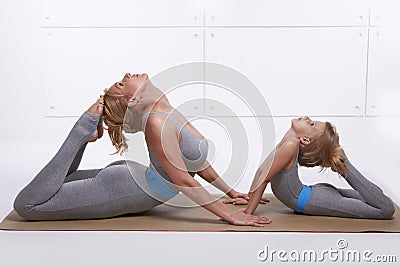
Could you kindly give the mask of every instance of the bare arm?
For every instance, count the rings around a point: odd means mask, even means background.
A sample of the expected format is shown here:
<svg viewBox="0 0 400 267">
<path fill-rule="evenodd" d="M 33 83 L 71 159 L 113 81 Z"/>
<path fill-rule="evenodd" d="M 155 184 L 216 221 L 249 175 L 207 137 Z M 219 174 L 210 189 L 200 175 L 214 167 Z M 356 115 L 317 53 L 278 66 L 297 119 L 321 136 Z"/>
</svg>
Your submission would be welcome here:
<svg viewBox="0 0 400 267">
<path fill-rule="evenodd" d="M 229 199 L 225 199 L 222 203 L 228 204 L 230 203 L 236 205 L 241 205 L 248 204 L 249 196 L 245 193 L 241 193 L 230 187 L 218 174 L 207 161 L 206 163 L 207 168 L 197 173 L 198 175 L 211 184 L 223 192 L 231 198 Z M 265 204 L 265 203 L 269 202 L 269 200 L 265 198 L 261 198 L 260 200 L 260 204 Z"/>
<path fill-rule="evenodd" d="M 206 209 L 224 220 L 236 225 L 245 225 L 260 226 L 270 222 L 267 218 L 245 214 L 243 211 L 237 212 L 233 212 L 224 205 L 218 201 L 194 179 L 190 176 L 182 159 L 179 147 L 179 142 L 177 129 L 169 122 L 166 122 L 164 117 L 153 115 L 147 120 L 145 132 L 146 141 L 154 152 L 158 160 L 164 169 L 171 178 L 172 182 L 178 186 L 185 195 Z"/>
<path fill-rule="evenodd" d="M 238 192 L 236 191 L 232 188 L 224 181 L 222 177 L 219 176 L 217 172 L 216 172 L 208 161 L 207 160 L 203 166 L 207 166 L 202 170 L 196 173 L 198 174 L 198 175 L 211 184 L 220 190 L 225 194 L 226 194 L 231 197 L 236 197 L 236 196 Z"/>
<path fill-rule="evenodd" d="M 228 185 L 224 180 L 214 169 L 208 161 L 206 161 L 203 166 L 201 171 L 198 171 L 197 174 L 206 181 L 211 184 L 215 187 L 220 190 L 225 194 L 232 198 L 242 198 L 247 200 L 248 199 L 248 195 L 243 193 L 240 193 L 235 190 Z M 193 133 L 200 138 L 204 138 L 204 137 L 189 121 L 186 125 L 192 132 Z M 179 112 L 176 113 L 183 117 Z"/>
<path fill-rule="evenodd" d="M 277 154 L 273 160 L 268 162 L 268 157 L 262 164 L 257 171 L 250 189 L 249 197 L 250 197 L 249 203 L 244 213 L 253 214 L 257 207 L 264 192 L 266 187 L 273 177 L 281 171 L 282 169 L 290 167 L 290 164 L 293 163 L 297 153 L 298 142 L 286 141 L 282 146 Z"/>
</svg>

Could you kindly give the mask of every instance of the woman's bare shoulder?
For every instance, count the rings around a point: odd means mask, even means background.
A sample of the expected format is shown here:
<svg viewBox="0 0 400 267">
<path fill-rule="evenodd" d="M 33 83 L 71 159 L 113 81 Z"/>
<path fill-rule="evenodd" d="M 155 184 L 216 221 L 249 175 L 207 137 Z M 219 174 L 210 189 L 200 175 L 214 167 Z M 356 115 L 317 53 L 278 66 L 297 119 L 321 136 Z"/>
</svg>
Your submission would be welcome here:
<svg viewBox="0 0 400 267">
<path fill-rule="evenodd" d="M 159 114 L 153 114 L 147 118 L 145 124 L 145 135 L 148 136 L 150 135 L 156 137 L 160 137 L 166 133 L 171 131 L 175 133 L 175 127 L 173 127 L 163 115 Z"/>
<path fill-rule="evenodd" d="M 297 140 L 286 140 L 281 144 L 278 152 L 275 159 L 281 161 L 283 165 L 283 169 L 289 169 L 294 163 L 296 159 L 297 152 L 299 143 Z"/>
</svg>

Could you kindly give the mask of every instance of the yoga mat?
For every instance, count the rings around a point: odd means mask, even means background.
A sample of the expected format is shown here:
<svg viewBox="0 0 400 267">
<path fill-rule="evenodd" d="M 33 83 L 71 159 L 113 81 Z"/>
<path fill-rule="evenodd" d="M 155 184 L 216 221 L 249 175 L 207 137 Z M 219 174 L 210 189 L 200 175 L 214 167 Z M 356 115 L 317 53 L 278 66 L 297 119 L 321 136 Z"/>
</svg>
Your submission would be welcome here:
<svg viewBox="0 0 400 267">
<path fill-rule="evenodd" d="M 177 207 L 163 204 L 151 210 L 138 214 L 130 214 L 112 218 L 104 219 L 82 220 L 50 221 L 27 221 L 18 216 L 16 212 L 12 211 L 3 221 L 0 225 L 0 230 L 43 231 L 110 231 L 114 230 L 123 231 L 152 231 L 203 232 L 239 232 L 243 231 L 252 232 L 259 231 L 264 232 L 391 232 L 400 232 L 400 222 L 399 207 L 396 206 L 396 212 L 393 219 L 389 220 L 381 220 L 359 219 L 341 218 L 322 216 L 311 216 L 295 213 L 280 202 L 271 193 L 264 196 L 270 199 L 270 203 L 258 206 L 255 214 L 265 216 L 271 219 L 272 223 L 263 227 L 234 226 L 220 220 L 214 215 L 200 207 L 188 208 Z M 181 194 L 175 197 L 173 203 L 187 203 L 192 202 L 188 198 Z M 239 206 L 227 205 L 232 209 L 238 209 L 246 206 Z"/>
</svg>

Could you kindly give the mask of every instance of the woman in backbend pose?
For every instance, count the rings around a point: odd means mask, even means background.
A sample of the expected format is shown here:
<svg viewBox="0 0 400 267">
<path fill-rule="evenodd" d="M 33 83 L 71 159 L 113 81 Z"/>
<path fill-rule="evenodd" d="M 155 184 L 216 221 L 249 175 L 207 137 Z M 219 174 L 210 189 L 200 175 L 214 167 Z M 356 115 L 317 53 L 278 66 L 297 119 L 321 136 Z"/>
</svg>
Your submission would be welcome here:
<svg viewBox="0 0 400 267">
<path fill-rule="evenodd" d="M 339 137 L 334 127 L 328 122 L 313 121 L 307 116 L 292 120 L 291 127 L 277 146 L 274 152 L 270 154 L 257 171 L 249 193 L 250 200 L 240 199 L 228 199 L 224 203 L 243 204 L 249 203 L 245 211 L 248 214 L 253 214 L 268 183 L 270 182 L 274 195 L 288 207 L 298 212 L 310 215 L 319 215 L 343 217 L 377 219 L 390 219 L 395 211 L 392 201 L 384 194 L 380 188 L 367 179 L 352 165 L 339 144 Z M 310 167 L 316 166 L 327 167 L 340 174 L 350 185 L 354 189 L 341 189 L 326 183 L 321 183 L 310 186 L 302 185 L 298 175 L 298 165 Z"/>
<path fill-rule="evenodd" d="M 206 161 L 208 143 L 199 132 L 178 112 L 171 106 L 163 93 L 150 82 L 147 74 L 131 75 L 127 73 L 122 80 L 111 86 L 78 120 L 55 156 L 17 196 L 14 202 L 14 208 L 21 217 L 30 220 L 56 220 L 106 218 L 128 213 L 138 213 L 152 208 L 168 200 L 181 191 L 200 205 L 224 220 L 236 225 L 262 226 L 270 222 L 267 218 L 247 214 L 242 210 L 234 212 L 212 197 L 192 176 L 196 173 L 232 198 L 248 198 L 246 194 L 241 194 L 229 187 Z M 136 162 L 123 160 L 112 163 L 102 169 L 88 170 L 77 170 L 87 143 L 95 141 L 103 135 L 102 119 L 106 125 L 109 135 L 118 152 L 122 152 L 128 148 L 122 130 L 132 133 L 140 130 L 144 131 L 150 154 L 151 166 L 146 167 Z M 128 123 L 124 123 L 125 116 Z"/>
</svg>

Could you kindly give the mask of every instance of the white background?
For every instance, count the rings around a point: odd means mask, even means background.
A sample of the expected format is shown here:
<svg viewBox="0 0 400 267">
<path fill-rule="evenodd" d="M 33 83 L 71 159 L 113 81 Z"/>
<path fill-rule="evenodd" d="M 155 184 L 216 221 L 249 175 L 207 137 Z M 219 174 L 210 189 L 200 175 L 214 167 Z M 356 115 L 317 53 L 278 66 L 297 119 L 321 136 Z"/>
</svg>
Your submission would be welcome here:
<svg viewBox="0 0 400 267">
<path fill-rule="evenodd" d="M 319 120 L 329 120 L 337 127 L 343 145 L 353 163 L 370 179 L 381 187 L 395 202 L 400 203 L 399 181 L 400 165 L 399 151 L 400 95 L 400 20 L 396 11 L 400 6 L 396 1 L 328 0 L 258 0 L 192 1 L 176 0 L 128 1 L 82 0 L 56 1 L 0 0 L 0 81 L 2 95 L 0 109 L 1 122 L 0 143 L 0 219 L 10 212 L 15 195 L 23 188 L 54 154 L 78 116 L 101 94 L 102 90 L 121 78 L 124 72 L 140 73 L 147 72 L 150 77 L 176 64 L 203 61 L 224 64 L 244 74 L 258 87 L 267 101 L 274 119 L 276 141 L 283 136 L 293 116 L 310 115 Z M 114 261 L 120 266 L 134 265 L 137 256 L 141 264 L 147 255 L 151 263 L 179 262 L 179 248 L 184 253 L 192 250 L 196 252 L 190 259 L 198 263 L 224 263 L 223 259 L 236 253 L 233 247 L 243 243 L 254 247 L 254 256 L 259 248 L 251 240 L 271 240 L 275 245 L 296 244 L 293 240 L 311 238 L 325 244 L 329 235 L 284 234 L 284 241 L 276 234 L 204 234 L 205 238 L 186 233 L 34 233 L 0 232 L 0 261 L 8 266 L 48 266 L 64 253 L 77 253 L 81 260 L 99 266 L 107 266 Z M 194 86 L 175 91 L 169 95 L 171 102 L 177 106 L 191 99 L 208 98 L 223 102 L 234 110 L 246 126 L 248 135 L 254 140 L 261 140 L 253 116 L 234 95 L 210 86 Z M 88 147 L 80 168 L 99 168 L 120 157 L 108 155 L 114 151 L 107 136 Z M 217 150 L 215 168 L 223 174 L 230 157 L 229 145 L 221 129 L 212 128 L 204 121 L 197 124 L 204 135 L 215 143 Z M 244 176 L 239 182 L 234 177 L 224 177 L 240 191 L 247 191 L 259 159 L 259 147 L 253 142 L 250 146 L 250 161 Z M 318 169 L 302 169 L 302 180 L 309 185 L 324 180 L 343 187 L 347 186 L 341 179 L 327 171 L 318 175 Z M 387 248 L 390 255 L 390 245 L 399 241 L 398 235 L 345 235 L 360 244 L 370 239 Z M 164 251 L 161 257 L 152 257 L 147 244 L 142 252 L 138 242 L 149 244 L 164 238 L 169 241 L 156 248 Z M 136 159 L 144 164 L 148 162 L 144 147 L 138 145 Z M 114 259 L 104 256 L 104 244 L 113 248 Z M 255 258 L 247 257 L 235 261 L 253 266 Z M 216 240 L 227 240 L 217 244 L 224 250 L 216 253 L 211 245 Z M 186 235 L 201 244 L 182 245 Z M 81 244 L 86 253 L 78 252 L 72 240 Z M 142 144 L 142 135 L 133 137 L 137 144 Z M 29 252 L 29 256 L 23 260 L 17 256 Z M 200 109 L 200 115 L 209 115 L 205 109 Z M 169 247 L 168 242 L 176 243 L 176 249 Z M 59 266 L 68 266 L 64 257 Z"/>
</svg>

